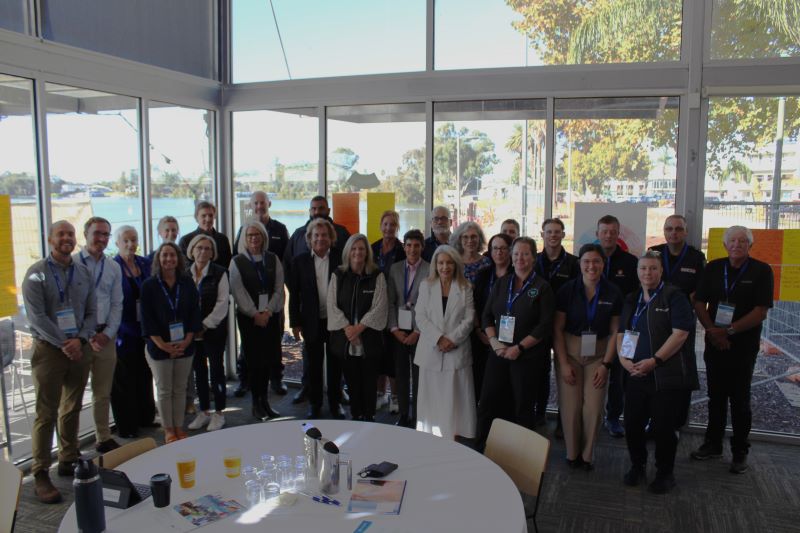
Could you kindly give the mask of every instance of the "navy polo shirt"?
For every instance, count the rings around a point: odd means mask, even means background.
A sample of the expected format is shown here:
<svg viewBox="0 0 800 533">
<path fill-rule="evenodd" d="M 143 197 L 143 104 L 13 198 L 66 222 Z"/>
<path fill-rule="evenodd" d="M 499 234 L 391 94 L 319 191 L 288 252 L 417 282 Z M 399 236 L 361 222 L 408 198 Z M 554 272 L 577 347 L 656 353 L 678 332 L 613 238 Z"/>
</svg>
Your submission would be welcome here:
<svg viewBox="0 0 800 533">
<path fill-rule="evenodd" d="M 536 257 L 535 271 L 546 279 L 556 295 L 559 291 L 566 282 L 579 276 L 580 272 L 579 269 L 578 258 L 572 254 L 567 253 L 563 246 L 561 253 L 555 261 L 550 261 L 545 251 L 540 252 Z"/>
<path fill-rule="evenodd" d="M 566 323 L 565 330 L 572 335 L 579 336 L 584 332 L 589 330 L 597 334 L 598 339 L 604 339 L 610 334 L 610 321 L 613 316 L 620 316 L 623 304 L 623 296 L 617 287 L 602 278 L 598 284 L 599 294 L 597 305 L 597 309 L 593 322 L 589 324 L 587 313 L 587 301 L 584 285 L 581 276 L 565 283 L 559 290 L 557 295 L 556 310 L 566 314 Z"/>
<path fill-rule="evenodd" d="M 153 359 L 165 359 L 169 358 L 168 354 L 157 347 L 150 337 L 159 336 L 167 343 L 170 339 L 170 323 L 177 321 L 183 324 L 184 335 L 200 332 L 202 328 L 202 320 L 198 294 L 195 284 L 188 276 L 179 275 L 175 284 L 166 290 L 169 297 L 169 302 L 159 279 L 155 277 L 148 278 L 141 286 L 142 335 L 146 337 L 148 350 Z M 193 355 L 193 347 L 194 343 L 190 343 L 184 353 L 184 358 Z M 170 303 L 175 304 L 177 298 L 177 306 L 174 313 Z M 180 285 L 180 297 L 177 297 L 177 289 Z"/>
<path fill-rule="evenodd" d="M 705 256 L 702 252 L 691 246 L 687 245 L 685 253 L 681 259 L 681 254 L 677 255 L 670 254 L 668 245 L 666 243 L 649 248 L 651 250 L 659 251 L 662 255 L 662 265 L 664 269 L 662 279 L 679 287 L 688 296 L 696 291 L 706 265 L 706 260 Z"/>
<path fill-rule="evenodd" d="M 624 251 L 618 245 L 610 257 L 605 258 L 604 277 L 618 287 L 624 297 L 639 288 L 639 283 L 637 271 L 638 263 L 636 256 Z"/>
<path fill-rule="evenodd" d="M 681 292 L 675 291 L 669 302 L 671 328 L 686 331 L 692 331 L 695 326 L 695 317 L 690 303 L 686 295 Z M 620 323 L 619 329 L 619 333 L 624 333 L 627 329 L 631 329 L 639 333 L 639 337 L 633 361 L 636 362 L 653 357 L 654 352 L 661 348 L 656 346 L 651 354 L 651 342 L 648 324 L 648 310 L 644 310 L 639 317 L 635 328 L 632 327 L 633 313 L 631 313 L 631 321 L 625 324 Z M 638 295 L 634 303 L 638 302 Z"/>
</svg>

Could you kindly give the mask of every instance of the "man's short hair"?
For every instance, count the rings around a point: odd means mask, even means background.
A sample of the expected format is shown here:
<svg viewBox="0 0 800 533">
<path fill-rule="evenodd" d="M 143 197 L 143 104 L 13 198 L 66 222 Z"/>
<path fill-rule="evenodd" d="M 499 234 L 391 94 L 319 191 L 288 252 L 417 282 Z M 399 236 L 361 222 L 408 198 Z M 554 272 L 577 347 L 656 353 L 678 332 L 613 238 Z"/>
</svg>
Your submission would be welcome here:
<svg viewBox="0 0 800 533">
<path fill-rule="evenodd" d="M 170 215 L 167 215 L 162 217 L 159 221 L 157 225 L 157 231 L 160 233 L 164 225 L 168 223 L 173 223 L 177 225 L 179 228 L 179 224 L 178 221 L 175 217 Z"/>
<path fill-rule="evenodd" d="M 83 229 L 85 236 L 88 236 L 88 230 L 93 224 L 102 223 L 107 224 L 111 229 L 111 223 L 106 219 L 102 217 L 97 216 L 93 216 L 88 219 L 85 223 Z"/>
<path fill-rule="evenodd" d="M 620 224 L 620 223 L 618 218 L 612 215 L 605 215 L 598 220 L 597 225 L 597 229 L 602 224 L 616 224 L 619 228 Z"/>
<path fill-rule="evenodd" d="M 403 239 L 404 239 L 404 243 L 408 243 L 409 240 L 416 240 L 420 242 L 424 246 L 425 237 L 422 232 L 418 229 L 411 229 L 405 233 Z"/>
<path fill-rule="evenodd" d="M 520 232 L 521 228 L 520 224 L 517 220 L 510 218 L 505 220 L 501 223 L 501 227 L 507 224 L 511 224 L 515 226 L 517 230 L 518 234 Z"/>
<path fill-rule="evenodd" d="M 321 195 L 316 195 L 318 196 L 314 196 L 311 200 L 310 203 L 319 202 L 321 202 L 319 201 L 325 202 L 326 206 L 328 205 L 328 201 L 326 197 Z"/>
<path fill-rule="evenodd" d="M 201 210 L 206 209 L 211 209 L 216 216 L 216 208 L 214 204 L 210 202 L 206 201 L 201 201 L 196 204 L 195 208 L 194 217 L 196 218 Z"/>
<path fill-rule="evenodd" d="M 682 220 L 683 224 L 687 224 L 687 220 L 686 219 L 683 215 L 679 214 L 676 213 L 676 214 L 669 215 L 664 221 L 675 218 Z"/>
<path fill-rule="evenodd" d="M 565 225 L 561 219 L 559 218 L 549 218 L 544 220 L 541 226 L 542 231 L 544 231 L 546 226 L 549 224 L 554 223 L 559 225 L 564 232 L 565 228 Z"/>
</svg>

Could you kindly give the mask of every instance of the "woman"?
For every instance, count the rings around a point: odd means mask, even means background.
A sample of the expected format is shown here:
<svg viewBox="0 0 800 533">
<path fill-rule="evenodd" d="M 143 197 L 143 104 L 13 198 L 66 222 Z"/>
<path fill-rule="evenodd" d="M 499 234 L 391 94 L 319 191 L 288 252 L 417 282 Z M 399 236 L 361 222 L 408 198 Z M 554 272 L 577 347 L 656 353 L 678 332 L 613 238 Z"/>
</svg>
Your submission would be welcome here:
<svg viewBox="0 0 800 533">
<path fill-rule="evenodd" d="M 669 492 L 675 485 L 673 470 L 678 439 L 674 429 L 681 412 L 681 398 L 697 379 L 689 360 L 694 357 L 694 347 L 686 344 L 690 329 L 695 328 L 695 317 L 687 297 L 679 287 L 661 281 L 663 270 L 660 252 L 648 251 L 638 261 L 637 273 L 642 288 L 626 296 L 617 336 L 617 347 L 620 363 L 629 374 L 625 392 L 625 435 L 632 465 L 623 478 L 626 485 L 635 486 L 645 479 L 647 456 L 645 428 L 649 417 L 656 443 L 655 455 L 657 471 L 655 478 L 648 488 L 652 493 L 661 494 Z"/>
<path fill-rule="evenodd" d="M 491 267 L 492 263 L 490 258 L 481 254 L 486 245 L 486 240 L 483 231 L 477 223 L 473 222 L 464 222 L 457 227 L 450 238 L 450 245 L 457 250 L 460 255 L 465 277 L 470 283 L 474 283 L 476 278 L 480 272 Z"/>
<path fill-rule="evenodd" d="M 140 303 L 142 284 L 150 275 L 151 265 L 146 258 L 136 255 L 139 246 L 137 230 L 130 225 L 119 226 L 115 232 L 115 238 L 118 254 L 114 259 L 122 268 L 123 309 L 121 322 L 116 341 L 117 361 L 111 395 L 111 406 L 119 436 L 123 438 L 134 438 L 138 436 L 138 427 L 152 427 L 156 411 L 153 390 L 153 377 L 145 358 L 145 340 L 142 334 Z"/>
<path fill-rule="evenodd" d="M 399 226 L 399 214 L 393 210 L 385 210 L 381 216 L 380 226 L 382 238 L 372 244 L 372 252 L 378 267 L 388 279 L 390 269 L 395 262 L 402 262 L 406 257 L 403 244 L 397 237 Z M 395 377 L 392 350 L 387 349 L 380 356 L 377 390 L 376 411 L 384 405 L 388 405 L 390 413 L 395 414 L 399 412 L 399 407 Z M 384 334 L 384 343 L 387 347 L 391 345 L 391 336 L 387 330 Z M 386 395 L 387 380 L 389 381 L 391 396 Z"/>
<path fill-rule="evenodd" d="M 187 276 L 183 255 L 175 243 L 163 243 L 156 251 L 152 271 L 152 276 L 143 283 L 141 301 L 143 334 L 147 339 L 146 359 L 155 379 L 157 394 L 157 402 L 167 444 L 188 437 L 182 428 L 185 413 L 187 380 L 192 368 L 192 357 L 194 353 L 194 336 L 202 330 L 198 293 L 192 280 Z"/>
<path fill-rule="evenodd" d="M 586 244 L 579 250 L 579 264 L 581 276 L 565 283 L 558 292 L 554 325 L 554 347 L 556 362 L 559 405 L 566 450 L 566 461 L 570 467 L 581 467 L 588 471 L 593 469 L 594 444 L 600 429 L 608 376 L 616 351 L 616 337 L 622 305 L 622 295 L 617 287 L 603 277 L 605 258 L 602 248 L 596 244 Z"/>
<path fill-rule="evenodd" d="M 533 430 L 535 422 L 534 404 L 539 373 L 544 371 L 544 362 L 549 363 L 549 347 L 543 341 L 551 334 L 554 308 L 554 297 L 549 284 L 534 272 L 536 242 L 528 237 L 520 237 L 514 241 L 512 252 L 513 271 L 496 281 L 482 315 L 483 332 L 489 337 L 492 352 L 488 357 L 478 410 L 478 428 L 477 447 L 482 450 L 493 420 L 497 416 L 508 417 L 511 421 Z"/>
<path fill-rule="evenodd" d="M 468 338 L 474 326 L 474 309 L 472 288 L 464 276 L 460 255 L 452 246 L 442 245 L 433 254 L 429 277 L 420 286 L 416 309 L 416 319 L 420 334 L 414 361 L 420 368 L 419 398 L 417 408 L 417 430 L 426 432 L 449 439 L 454 439 L 457 434 L 468 439 L 475 437 L 476 421 L 476 407 L 472 370 L 471 344 Z"/>
<path fill-rule="evenodd" d="M 329 343 L 331 354 L 343 361 L 343 368 L 350 395 L 350 407 L 353 420 L 374 421 L 376 401 L 376 387 L 379 359 L 384 349 L 382 334 L 387 322 L 388 300 L 385 276 L 374 263 L 371 249 L 364 234 L 354 234 L 347 241 L 342 252 L 342 264 L 334 273 L 328 286 L 327 303 L 328 329 L 331 333 Z"/>
<path fill-rule="evenodd" d="M 222 267 L 213 263 L 217 254 L 215 241 L 207 235 L 199 234 L 190 241 L 186 252 L 194 261 L 188 272 L 196 287 L 199 294 L 203 330 L 195 338 L 195 353 L 193 365 L 200 408 L 194 420 L 188 425 L 188 429 L 195 430 L 207 425 L 209 431 L 221 429 L 225 423 L 223 412 L 226 405 L 226 379 L 223 359 L 227 334 L 227 322 L 229 295 L 228 272 Z M 211 387 L 214 397 L 215 412 L 210 414 L 209 383 L 209 364 L 211 369 Z"/>
<path fill-rule="evenodd" d="M 508 235 L 501 233 L 493 236 L 490 240 L 488 245 L 492 266 L 480 272 L 473 283 L 474 287 L 475 317 L 475 327 L 471 337 L 473 364 L 473 375 L 475 387 L 475 397 L 479 398 L 487 359 L 490 348 L 489 339 L 482 330 L 480 321 L 484 308 L 496 281 L 512 270 L 510 249 L 512 245 L 512 238 Z"/>
<path fill-rule="evenodd" d="M 281 339 L 282 329 L 278 314 L 284 309 L 284 277 L 282 264 L 274 253 L 268 251 L 269 240 L 266 228 L 260 221 L 248 221 L 243 228 L 246 247 L 245 253 L 236 255 L 230 264 L 230 282 L 232 294 L 237 307 L 237 319 L 242 341 L 242 349 L 246 361 L 252 398 L 252 414 L 258 420 L 280 417 L 279 413 L 270 407 L 268 397 L 269 370 L 275 366 L 275 358 L 281 358 Z"/>
</svg>

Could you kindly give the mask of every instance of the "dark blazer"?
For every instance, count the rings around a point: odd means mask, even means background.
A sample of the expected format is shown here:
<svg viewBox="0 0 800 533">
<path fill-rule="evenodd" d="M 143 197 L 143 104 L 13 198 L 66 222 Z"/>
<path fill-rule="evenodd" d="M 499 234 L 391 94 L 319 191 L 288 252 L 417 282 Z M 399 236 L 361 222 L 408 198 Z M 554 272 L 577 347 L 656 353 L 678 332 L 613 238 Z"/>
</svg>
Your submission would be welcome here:
<svg viewBox="0 0 800 533">
<path fill-rule="evenodd" d="M 141 271 L 138 287 L 135 280 L 131 284 L 127 269 L 122 258 L 118 255 L 113 258 L 120 266 L 122 271 L 123 311 L 116 342 L 118 355 L 126 355 L 132 350 L 138 353 L 138 344 L 131 344 L 132 341 L 139 341 L 142 337 L 141 327 L 136 312 L 136 301 L 141 298 L 140 287 L 150 277 L 151 263 L 146 257 L 135 256 L 134 260 Z"/>
<path fill-rule="evenodd" d="M 178 245 L 179 247 L 190 262 L 193 260 L 187 256 L 188 245 L 195 236 L 199 234 L 204 234 L 212 237 L 215 242 L 217 250 L 217 258 L 212 262 L 227 269 L 232 258 L 232 254 L 230 242 L 228 238 L 225 234 L 221 233 L 215 229 L 208 233 L 203 231 L 198 227 L 198 228 L 180 238 Z"/>
<path fill-rule="evenodd" d="M 299 327 L 303 329 L 303 336 L 307 338 L 318 338 L 323 332 L 319 332 L 319 300 L 314 260 L 310 252 L 304 252 L 292 259 L 286 272 L 286 283 L 289 290 L 289 311 L 290 327 Z M 341 257 L 331 249 L 329 256 L 329 265 L 328 280 L 341 263 Z"/>
</svg>

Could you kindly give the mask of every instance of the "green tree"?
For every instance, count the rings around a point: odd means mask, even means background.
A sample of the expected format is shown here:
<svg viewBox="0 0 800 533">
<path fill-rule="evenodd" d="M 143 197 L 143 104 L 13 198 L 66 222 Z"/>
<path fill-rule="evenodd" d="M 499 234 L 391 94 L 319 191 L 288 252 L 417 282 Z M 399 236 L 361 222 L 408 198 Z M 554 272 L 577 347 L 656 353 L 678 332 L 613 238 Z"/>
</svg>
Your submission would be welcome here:
<svg viewBox="0 0 800 533">
<path fill-rule="evenodd" d="M 469 131 L 466 127 L 457 130 L 453 122 L 445 122 L 437 128 L 434 135 L 434 184 L 435 188 L 434 195 L 436 199 L 444 198 L 444 190 L 456 190 L 458 182 L 457 171 L 461 172 L 461 190 L 456 193 L 459 195 L 476 194 L 480 188 L 480 181 L 482 177 L 492 173 L 495 165 L 499 162 L 495 152 L 495 144 L 486 133 L 476 130 Z"/>
</svg>

